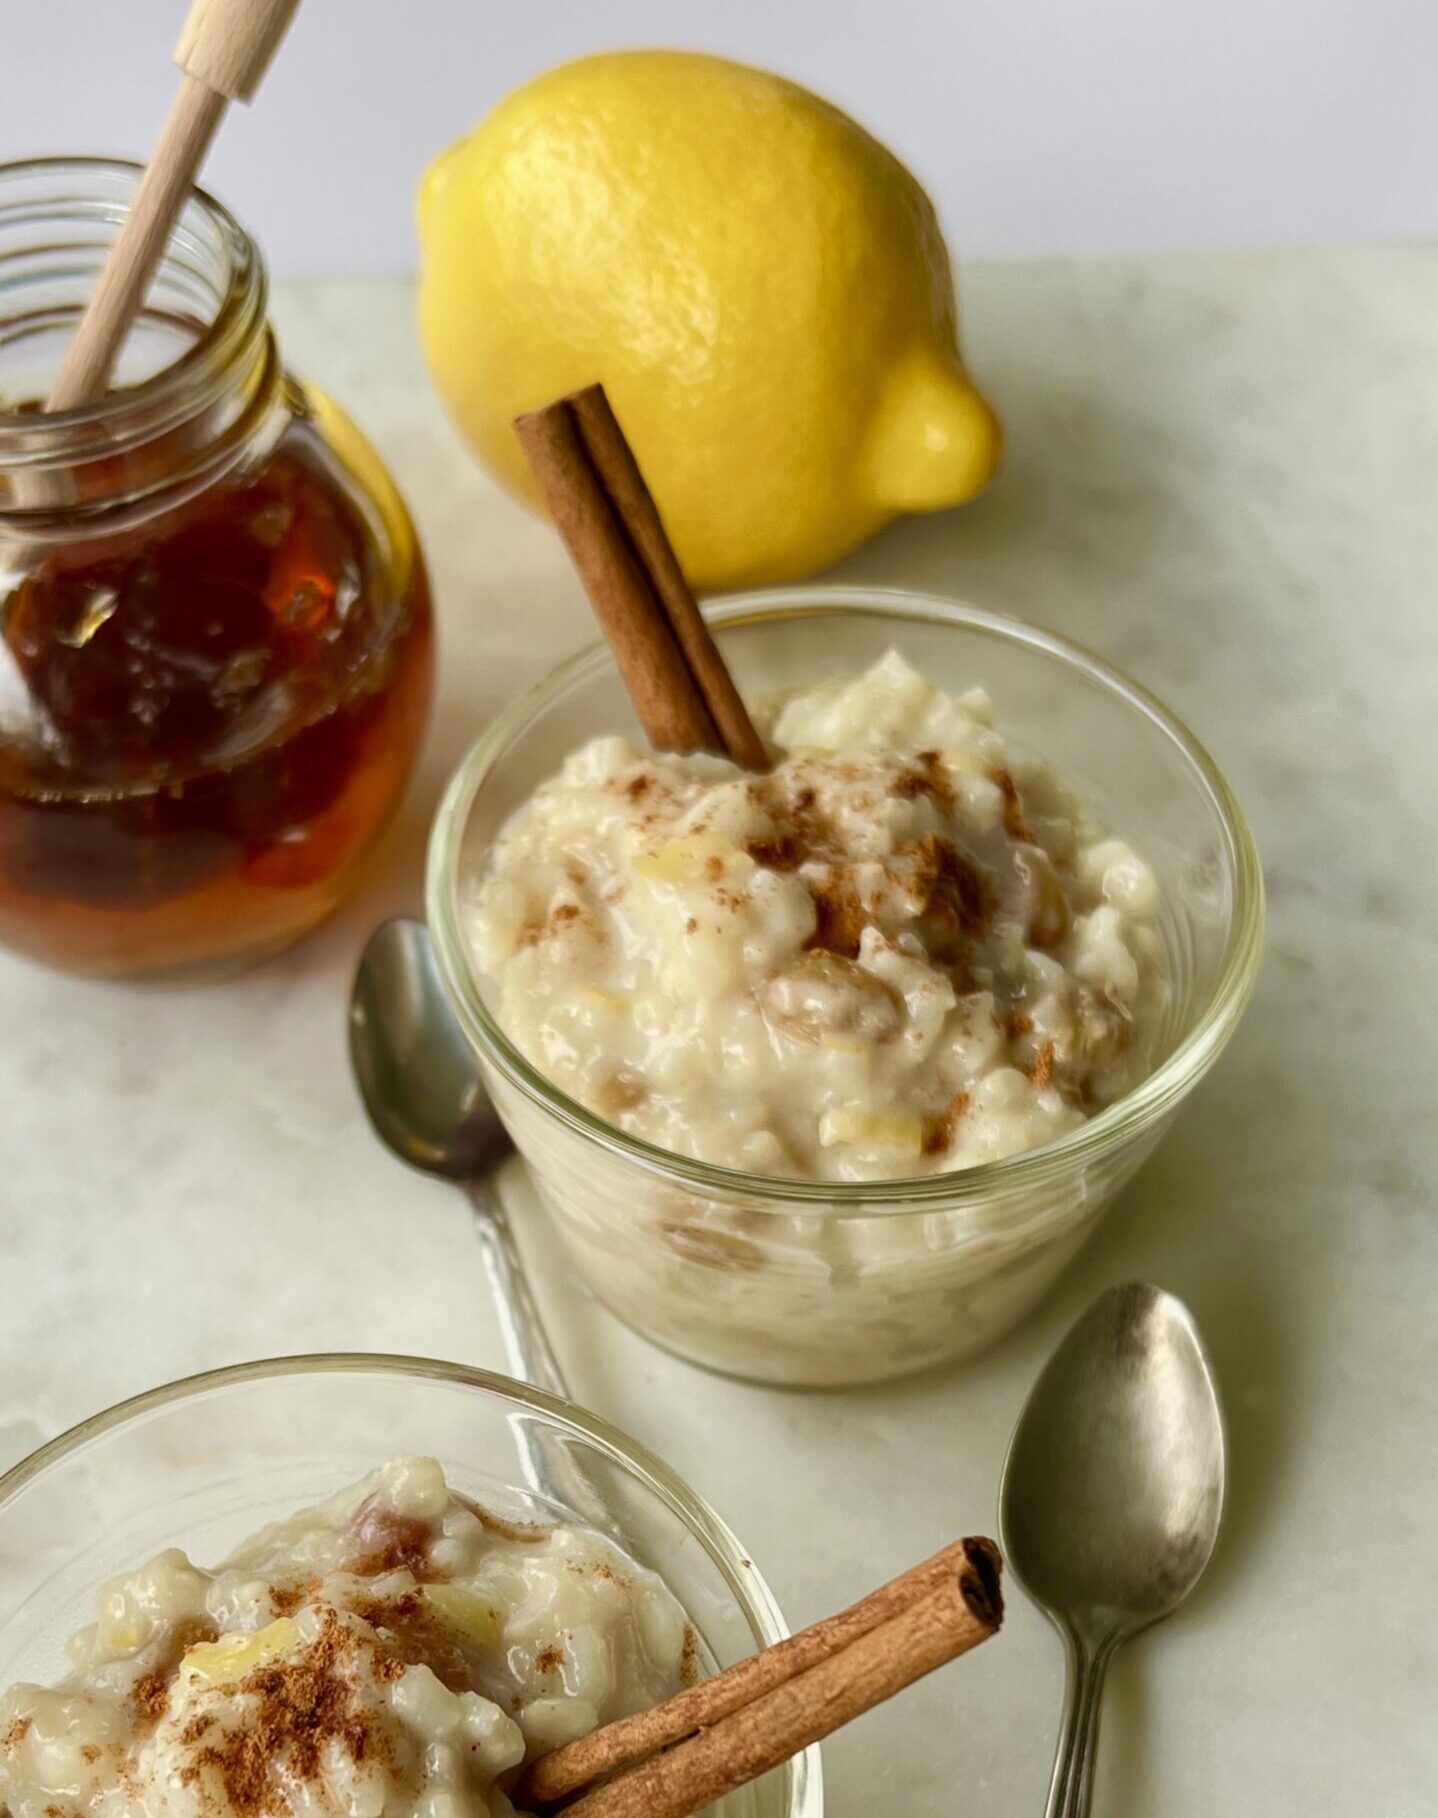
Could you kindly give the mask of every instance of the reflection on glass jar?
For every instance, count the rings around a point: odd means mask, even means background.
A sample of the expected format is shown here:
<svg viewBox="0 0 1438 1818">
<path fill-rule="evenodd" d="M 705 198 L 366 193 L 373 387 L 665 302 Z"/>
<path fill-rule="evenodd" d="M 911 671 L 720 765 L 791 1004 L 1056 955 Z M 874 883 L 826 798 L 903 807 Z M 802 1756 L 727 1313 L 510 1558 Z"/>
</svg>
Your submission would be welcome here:
<svg viewBox="0 0 1438 1818">
<path fill-rule="evenodd" d="M 432 621 L 424 568 L 403 503 L 371 448 L 336 407 L 283 372 L 267 318 L 265 271 L 255 246 L 220 205 L 197 191 L 187 204 L 109 393 L 94 405 L 47 417 L 38 408 L 134 190 L 134 166 L 75 159 L 0 167 L 0 942 L 55 966 L 101 974 L 211 965 L 278 950 L 328 913 L 353 885 L 360 859 L 387 823 L 415 761 L 432 687 Z"/>
</svg>

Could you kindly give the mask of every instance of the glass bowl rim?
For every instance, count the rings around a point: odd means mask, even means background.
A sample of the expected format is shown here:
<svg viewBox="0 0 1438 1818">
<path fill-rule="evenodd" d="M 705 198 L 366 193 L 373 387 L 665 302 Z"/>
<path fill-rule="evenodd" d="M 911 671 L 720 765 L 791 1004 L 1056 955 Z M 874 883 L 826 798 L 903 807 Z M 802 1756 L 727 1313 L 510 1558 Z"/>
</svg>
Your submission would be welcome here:
<svg viewBox="0 0 1438 1818">
<path fill-rule="evenodd" d="M 310 1377 L 376 1374 L 392 1378 L 437 1381 L 484 1392 L 515 1406 L 541 1415 L 592 1443 L 634 1476 L 671 1511 L 717 1567 L 763 1649 L 787 1638 L 791 1632 L 762 1572 L 725 1521 L 675 1470 L 627 1432 L 577 1404 L 501 1373 L 422 1355 L 373 1352 L 314 1352 L 259 1359 L 196 1372 L 132 1395 L 73 1424 L 0 1473 L 0 1519 L 19 1493 L 92 1440 L 121 1430 L 152 1411 L 239 1385 Z M 823 1812 L 822 1767 L 818 1746 L 811 1746 L 787 1763 L 786 1810 L 790 1818 L 816 1818 Z"/>
<path fill-rule="evenodd" d="M 53 1466 L 94 1440 L 123 1429 L 155 1410 L 229 1388 L 289 1378 L 375 1374 L 400 1379 L 441 1382 L 478 1390 L 542 1415 L 591 1441 L 640 1479 L 702 1540 L 761 1627 L 766 1645 L 787 1635 L 786 1626 L 766 1582 L 726 1523 L 670 1466 L 629 1434 L 577 1404 L 499 1372 L 415 1354 L 347 1351 L 300 1353 L 236 1363 L 197 1372 L 139 1392 L 82 1419 L 36 1448 L 0 1475 L 0 1518 L 16 1496 Z M 742 1593 L 752 1584 L 757 1592 L 750 1609 Z"/>
<path fill-rule="evenodd" d="M 1220 823 L 1235 901 L 1218 975 L 1204 1012 L 1159 1068 L 1100 1114 L 1048 1144 L 963 1169 L 861 1182 L 814 1181 L 758 1174 L 695 1160 L 614 1128 L 556 1087 L 519 1052 L 489 1012 L 468 965 L 460 927 L 458 858 L 469 813 L 492 767 L 534 718 L 577 681 L 614 660 L 603 638 L 587 645 L 494 715 L 464 754 L 445 788 L 432 825 L 426 863 L 425 908 L 450 1004 L 473 1046 L 525 1097 L 571 1130 L 644 1171 L 704 1192 L 756 1201 L 745 1209 L 791 1216 L 796 1210 L 835 1216 L 866 1216 L 884 1210 L 956 1208 L 1054 1180 L 1142 1133 L 1173 1108 L 1211 1067 L 1235 1029 L 1256 983 L 1262 952 L 1265 901 L 1261 865 L 1247 818 L 1217 764 L 1187 725 L 1146 688 L 1085 647 L 1048 630 L 939 595 L 904 589 L 802 584 L 719 596 L 704 603 L 705 618 L 718 627 L 794 619 L 847 610 L 933 624 L 951 623 L 1024 647 L 1085 676 L 1145 718 L 1182 755 Z"/>
</svg>

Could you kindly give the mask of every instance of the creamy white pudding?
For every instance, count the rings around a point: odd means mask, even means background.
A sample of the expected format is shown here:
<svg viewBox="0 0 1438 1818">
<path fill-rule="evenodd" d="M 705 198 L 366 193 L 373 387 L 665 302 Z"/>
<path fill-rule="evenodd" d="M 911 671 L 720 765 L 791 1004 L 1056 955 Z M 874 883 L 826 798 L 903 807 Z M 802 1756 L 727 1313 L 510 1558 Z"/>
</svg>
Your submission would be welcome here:
<svg viewBox="0 0 1438 1818">
<path fill-rule="evenodd" d="M 513 815 L 496 841 L 469 907 L 472 946 L 500 1025 L 540 1072 L 608 1123 L 678 1154 L 755 1174 L 840 1182 L 909 1177 L 996 1160 L 1059 1138 L 1129 1090 L 1148 1072 L 1165 993 L 1156 877 L 1140 855 L 1095 824 L 1074 791 L 1048 768 L 1012 758 L 982 689 L 948 695 L 892 653 L 856 679 L 806 688 L 765 705 L 756 714 L 777 761 L 760 777 L 717 758 L 640 752 L 617 736 L 587 743 Z"/>
<path fill-rule="evenodd" d="M 70 1642 L 71 1673 L 53 1689 L 20 1683 L 0 1696 L 0 1810 L 18 1818 L 511 1818 L 507 1791 L 524 1760 L 672 1694 L 696 1675 L 696 1635 L 664 1583 L 587 1529 L 513 1524 L 451 1492 L 433 1459 L 398 1459 L 323 1504 L 263 1530 L 212 1571 L 171 1550 L 101 1589 L 96 1622 Z"/>
</svg>

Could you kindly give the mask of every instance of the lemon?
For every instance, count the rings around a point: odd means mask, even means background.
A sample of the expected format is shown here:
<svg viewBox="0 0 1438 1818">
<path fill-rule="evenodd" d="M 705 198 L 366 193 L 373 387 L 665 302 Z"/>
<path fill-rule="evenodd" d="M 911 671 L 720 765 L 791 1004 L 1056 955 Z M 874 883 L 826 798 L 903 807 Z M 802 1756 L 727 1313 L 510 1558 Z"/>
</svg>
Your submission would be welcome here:
<svg viewBox="0 0 1438 1818">
<path fill-rule="evenodd" d="M 951 263 L 929 198 L 894 156 L 838 109 L 782 78 L 706 55 L 648 51 L 598 55 L 562 66 L 519 88 L 427 170 L 419 196 L 421 337 L 436 387 L 468 444 L 503 485 L 533 501 L 533 486 L 511 426 L 514 416 L 599 379 L 607 388 L 691 582 L 706 589 L 791 578 L 837 558 L 899 512 L 934 509 L 970 498 L 992 475 L 999 452 L 999 426 L 960 362 Z"/>
</svg>

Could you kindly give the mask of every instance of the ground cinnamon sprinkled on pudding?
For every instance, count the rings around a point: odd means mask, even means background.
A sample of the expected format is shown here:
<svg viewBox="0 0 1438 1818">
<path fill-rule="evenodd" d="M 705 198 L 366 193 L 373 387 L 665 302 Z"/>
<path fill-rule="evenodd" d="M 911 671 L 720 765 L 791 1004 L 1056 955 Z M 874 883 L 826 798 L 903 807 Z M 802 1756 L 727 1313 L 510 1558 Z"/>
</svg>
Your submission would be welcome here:
<svg viewBox="0 0 1438 1818">
<path fill-rule="evenodd" d="M 957 1124 L 969 1109 L 970 1101 L 969 1093 L 962 1091 L 955 1094 L 941 1114 L 926 1121 L 922 1141 L 922 1151 L 926 1156 L 946 1153 L 952 1145 Z"/>
<path fill-rule="evenodd" d="M 324 1615 L 318 1636 L 299 1660 L 257 1669 L 240 1683 L 239 1692 L 254 1704 L 242 1725 L 225 1733 L 222 1740 L 196 1747 L 193 1761 L 180 1769 L 181 1784 L 192 1785 L 208 1767 L 218 1772 L 231 1811 L 241 1818 L 293 1810 L 293 1799 L 279 1791 L 278 1781 L 312 1789 L 321 1779 L 328 1750 L 339 1749 L 357 1764 L 385 1745 L 374 1716 L 357 1708 L 352 1682 L 338 1670 L 346 1656 L 354 1657 L 361 1645 L 330 1610 Z"/>
<path fill-rule="evenodd" d="M 218 1631 L 210 1621 L 192 1618 L 178 1621 L 168 1636 L 162 1663 L 136 1680 L 130 1692 L 131 1711 L 138 1724 L 155 1723 L 164 1717 L 168 1709 L 173 1675 L 182 1656 L 198 1643 L 213 1641 Z"/>
<path fill-rule="evenodd" d="M 131 1693 L 131 1708 L 137 1722 L 156 1723 L 167 1712 L 169 1700 L 169 1676 L 161 1672 L 151 1672 L 136 1681 Z"/>
<path fill-rule="evenodd" d="M 407 1590 L 395 1596 L 369 1600 L 361 1599 L 352 1605 L 355 1614 L 376 1629 L 392 1629 L 396 1624 L 416 1619 L 421 1613 L 424 1606 L 418 1590 Z"/>
<path fill-rule="evenodd" d="M 201 1571 L 173 1550 L 104 1588 L 99 1621 L 72 1642 L 73 1673 L 56 1689 L 20 1684 L 0 1695 L 0 1811 L 7 1818 L 121 1818 L 163 1812 L 170 1818 L 345 1818 L 357 1812 L 400 1818 L 493 1818 L 512 1809 L 503 1791 L 522 1762 L 597 1724 L 661 1701 L 690 1680 L 696 1649 L 683 1612 L 662 1584 L 591 1531 L 509 1520 L 451 1493 L 435 1460 L 400 1459 L 326 1503 L 262 1531 L 216 1572 Z M 283 1616 L 272 1615 L 280 1600 L 303 1582 L 304 1594 Z"/>
<path fill-rule="evenodd" d="M 420 1591 L 409 1591 L 384 1599 L 356 1602 L 351 1608 L 383 1637 L 387 1652 L 373 1654 L 370 1671 L 375 1678 L 387 1684 L 400 1679 L 409 1665 L 424 1665 L 449 1690 L 460 1694 L 472 1687 L 473 1665 L 469 1652 L 441 1612 L 431 1606 Z M 498 1610 L 486 1609 L 485 1614 L 498 1630 L 501 1621 Z"/>
<path fill-rule="evenodd" d="M 750 858 L 759 864 L 773 870 L 786 872 L 794 870 L 801 861 L 800 847 L 794 836 L 780 833 L 773 836 L 746 841 L 744 849 Z"/>
<path fill-rule="evenodd" d="M 827 875 L 808 879 L 807 883 L 815 914 L 815 928 L 805 944 L 809 950 L 826 951 L 845 958 L 857 958 L 863 933 L 869 921 L 852 882 L 835 867 L 827 867 Z"/>
<path fill-rule="evenodd" d="M 903 770 L 892 785 L 896 796 L 911 798 L 928 795 L 945 808 L 951 808 L 954 800 L 953 791 L 945 770 L 941 754 L 936 750 L 925 750 L 918 753 L 912 768 Z"/>
<path fill-rule="evenodd" d="M 914 859 L 914 886 L 932 933 L 951 949 L 957 936 L 973 941 L 984 933 L 988 914 L 989 891 L 981 870 L 949 841 L 929 833 L 917 841 L 899 845 L 896 849 L 897 856 Z"/>
<path fill-rule="evenodd" d="M 432 1531 L 425 1521 L 399 1515 L 381 1503 L 370 1503 L 360 1509 L 354 1522 L 354 1539 L 358 1552 L 351 1569 L 360 1577 L 375 1577 L 401 1569 L 408 1570 L 421 1579 L 428 1569 Z"/>
<path fill-rule="evenodd" d="M 698 1160 L 762 1175 L 841 1180 L 892 1178 L 985 1162 L 1055 1140 L 1131 1088 L 1149 1070 L 1165 994 L 1156 878 L 1129 846 L 1101 832 L 1060 777 L 1012 758 L 981 689 L 945 695 L 892 653 L 864 675 L 753 704 L 775 766 L 757 777 L 713 756 L 639 752 L 619 738 L 599 738 L 573 754 L 502 829 L 471 899 L 471 945 L 496 1017 L 530 1062 L 572 1097 L 634 1135 Z M 644 1223 L 677 1250 L 676 1226 L 693 1222 L 700 1234 L 689 1259 L 704 1262 L 718 1221 L 689 1221 L 656 1204 Z M 530 940 L 530 928 L 563 901 L 582 906 L 574 934 Z M 577 858 L 591 881 L 570 890 L 565 866 Z M 963 1116 L 927 1114 L 963 1097 Z M 638 1094 L 616 1095 L 618 1078 L 638 1083 Z"/>
<path fill-rule="evenodd" d="M 1006 832 L 1015 840 L 1031 842 L 1034 837 L 1025 820 L 1021 794 L 1012 772 L 1006 766 L 998 766 L 988 771 L 988 777 L 1000 790 L 1003 803 L 1003 824 Z"/>
</svg>

